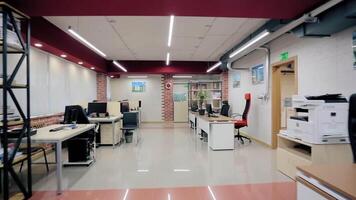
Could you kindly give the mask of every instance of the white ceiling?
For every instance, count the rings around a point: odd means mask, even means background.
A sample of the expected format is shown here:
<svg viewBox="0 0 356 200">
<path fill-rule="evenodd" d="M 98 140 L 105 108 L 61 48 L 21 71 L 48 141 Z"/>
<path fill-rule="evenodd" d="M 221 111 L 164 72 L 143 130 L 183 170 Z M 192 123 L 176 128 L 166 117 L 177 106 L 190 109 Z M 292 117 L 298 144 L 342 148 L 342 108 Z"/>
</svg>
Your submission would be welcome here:
<svg viewBox="0 0 356 200">
<path fill-rule="evenodd" d="M 188 61 L 217 61 L 223 53 L 231 48 L 266 22 L 267 19 L 226 18 L 204 17 L 175 17 L 171 49 L 167 47 L 169 21 L 169 16 L 82 16 L 80 17 L 47 17 L 45 18 L 61 29 L 66 32 L 69 26 L 106 54 L 108 60 L 164 60 L 168 51 L 171 53 L 171 60 Z"/>
</svg>

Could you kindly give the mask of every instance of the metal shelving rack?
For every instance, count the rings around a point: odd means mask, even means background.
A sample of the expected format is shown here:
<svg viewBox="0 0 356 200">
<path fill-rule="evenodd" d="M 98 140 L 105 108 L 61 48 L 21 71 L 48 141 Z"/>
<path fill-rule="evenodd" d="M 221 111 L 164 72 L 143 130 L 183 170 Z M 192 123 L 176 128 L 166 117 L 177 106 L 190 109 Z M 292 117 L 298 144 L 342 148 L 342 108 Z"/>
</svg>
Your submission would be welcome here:
<svg viewBox="0 0 356 200">
<path fill-rule="evenodd" d="M 25 199 L 29 199 L 32 195 L 31 149 L 30 130 L 30 60 L 29 56 L 30 40 L 30 18 L 26 15 L 7 4 L 3 2 L 0 2 L 0 12 L 2 15 L 2 40 L 0 45 L 0 49 L 2 56 L 2 64 L 3 82 L 0 86 L 2 91 L 3 105 L 3 120 L 1 128 L 1 141 L 4 151 L 2 163 L 3 167 L 3 181 L 2 179 L 3 190 L 2 195 L 5 200 L 9 199 L 10 195 L 9 180 L 12 176 L 13 181 L 18 187 Z M 10 124 L 7 118 L 8 112 L 8 107 L 10 98 L 11 98 L 23 122 L 20 135 L 15 142 L 13 151 L 9 152 L 7 148 L 9 144 L 8 133 Z M 21 180 L 14 170 L 13 163 L 16 153 L 19 149 L 20 144 L 26 141 L 27 147 L 27 185 L 21 182 Z M 14 79 L 25 60 L 26 76 L 26 84 L 14 84 Z M 13 90 L 26 90 L 26 110 L 22 109 L 20 104 Z M 8 54 L 15 54 L 20 56 L 20 57 L 13 71 L 8 73 Z M 20 43 L 20 46 L 12 45 L 8 42 L 9 22 L 13 29 Z M 19 20 L 23 31 L 21 32 L 17 24 Z"/>
</svg>

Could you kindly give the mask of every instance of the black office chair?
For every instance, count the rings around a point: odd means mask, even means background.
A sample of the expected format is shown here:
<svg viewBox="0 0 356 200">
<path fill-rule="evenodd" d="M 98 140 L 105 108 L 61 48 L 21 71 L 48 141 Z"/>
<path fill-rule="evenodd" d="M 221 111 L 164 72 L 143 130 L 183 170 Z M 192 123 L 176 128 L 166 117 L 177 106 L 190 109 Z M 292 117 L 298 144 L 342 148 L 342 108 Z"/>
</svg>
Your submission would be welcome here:
<svg viewBox="0 0 356 200">
<path fill-rule="evenodd" d="M 230 105 L 226 102 L 224 101 L 220 111 L 220 115 L 222 115 L 228 117 L 229 115 Z"/>
<path fill-rule="evenodd" d="M 349 115 L 348 126 L 349 132 L 350 142 L 352 149 L 354 161 L 355 164 L 356 162 L 356 94 L 352 94 L 354 95 L 351 95 L 349 103 Z"/>
<path fill-rule="evenodd" d="M 133 131 L 138 128 L 138 113 L 136 112 L 124 112 L 123 115 L 123 126 L 121 129 L 123 132 L 124 137 L 125 136 L 127 144 L 131 142 L 129 138 L 132 140 Z M 138 142 L 137 140 L 136 142 Z"/>
</svg>

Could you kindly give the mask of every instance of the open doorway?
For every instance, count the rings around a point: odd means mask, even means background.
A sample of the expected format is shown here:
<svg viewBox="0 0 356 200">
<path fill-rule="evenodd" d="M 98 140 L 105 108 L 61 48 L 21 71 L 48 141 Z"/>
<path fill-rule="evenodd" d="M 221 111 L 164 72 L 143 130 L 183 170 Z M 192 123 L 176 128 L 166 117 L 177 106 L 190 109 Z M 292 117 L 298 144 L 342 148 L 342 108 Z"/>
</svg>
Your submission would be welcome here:
<svg viewBox="0 0 356 200">
<path fill-rule="evenodd" d="M 272 67 L 272 148 L 277 148 L 277 134 L 282 130 L 287 128 L 287 119 L 292 115 L 294 111 L 291 107 L 292 100 L 292 96 L 299 93 L 298 92 L 297 61 L 297 57 L 292 57 L 290 59 L 272 64 L 271 69 Z"/>
</svg>

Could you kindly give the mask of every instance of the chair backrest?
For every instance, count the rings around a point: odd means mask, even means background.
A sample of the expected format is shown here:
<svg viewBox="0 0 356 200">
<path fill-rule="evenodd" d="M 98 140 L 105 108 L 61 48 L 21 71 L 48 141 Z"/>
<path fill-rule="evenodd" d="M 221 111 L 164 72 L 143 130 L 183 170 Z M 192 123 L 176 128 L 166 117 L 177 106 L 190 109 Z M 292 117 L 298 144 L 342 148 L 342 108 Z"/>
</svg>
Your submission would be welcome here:
<svg viewBox="0 0 356 200">
<path fill-rule="evenodd" d="M 349 132 L 350 142 L 352 149 L 354 161 L 355 164 L 356 162 L 356 94 L 352 94 L 354 95 L 351 95 L 349 103 L 349 115 L 348 126 Z"/>
<path fill-rule="evenodd" d="M 123 115 L 123 125 L 124 129 L 126 127 L 134 127 L 138 126 L 138 113 L 136 112 L 124 112 Z"/>
<path fill-rule="evenodd" d="M 227 116 L 228 118 L 229 113 L 230 105 L 226 104 L 223 104 L 221 108 L 220 115 Z"/>
<path fill-rule="evenodd" d="M 246 93 L 245 96 L 246 103 L 245 106 L 242 116 L 242 119 L 247 121 L 248 115 L 250 109 L 251 99 L 251 95 L 250 93 Z"/>
</svg>

